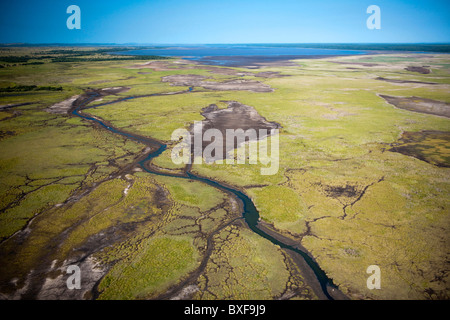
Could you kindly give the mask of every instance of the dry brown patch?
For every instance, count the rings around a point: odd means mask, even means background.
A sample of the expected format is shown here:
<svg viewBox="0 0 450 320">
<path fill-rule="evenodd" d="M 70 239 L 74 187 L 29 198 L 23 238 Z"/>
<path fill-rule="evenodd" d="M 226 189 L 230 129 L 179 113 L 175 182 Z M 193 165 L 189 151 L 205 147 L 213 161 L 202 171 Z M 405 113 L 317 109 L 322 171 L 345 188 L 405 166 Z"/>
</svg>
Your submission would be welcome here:
<svg viewBox="0 0 450 320">
<path fill-rule="evenodd" d="M 417 97 L 399 97 L 384 95 L 378 95 L 391 104 L 398 108 L 421 113 L 430 114 L 447 117 L 450 118 L 450 104 L 445 102 L 429 99 Z"/>
<path fill-rule="evenodd" d="M 416 72 L 422 74 L 428 74 L 432 71 L 430 69 L 426 68 L 424 67 L 426 66 L 419 67 L 421 66 L 409 66 L 404 69 L 411 72 Z"/>
<path fill-rule="evenodd" d="M 160 79 L 164 82 L 170 82 L 174 86 L 183 86 L 202 87 L 206 89 L 215 90 L 221 90 L 225 91 L 236 90 L 243 90 L 257 92 L 270 92 L 274 91 L 270 86 L 261 82 L 257 81 L 244 79 L 240 79 L 228 80 L 220 82 L 208 81 L 204 81 L 207 77 L 199 75 L 189 74 L 187 75 L 172 75 L 163 77 Z"/>
</svg>

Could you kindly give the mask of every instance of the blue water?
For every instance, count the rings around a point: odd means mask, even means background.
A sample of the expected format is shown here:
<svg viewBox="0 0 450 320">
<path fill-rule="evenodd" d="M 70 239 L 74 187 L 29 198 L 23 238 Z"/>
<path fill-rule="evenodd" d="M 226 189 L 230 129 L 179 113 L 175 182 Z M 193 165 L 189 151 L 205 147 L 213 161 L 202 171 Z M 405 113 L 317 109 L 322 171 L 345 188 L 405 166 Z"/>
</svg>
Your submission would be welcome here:
<svg viewBox="0 0 450 320">
<path fill-rule="evenodd" d="M 121 135 L 136 141 L 156 147 L 154 151 L 149 153 L 147 157 L 138 162 L 142 169 L 150 173 L 159 175 L 184 179 L 189 179 L 199 181 L 235 195 L 243 203 L 243 210 L 242 215 L 250 229 L 257 234 L 268 240 L 274 244 L 286 249 L 288 249 L 300 254 L 315 274 L 322 290 L 327 299 L 333 300 L 328 291 L 328 287 L 332 288 L 336 288 L 331 279 L 329 279 L 324 271 L 319 266 L 315 260 L 311 258 L 308 254 L 297 247 L 288 245 L 278 240 L 262 230 L 258 227 L 259 213 L 252 201 L 247 195 L 240 191 L 210 179 L 196 175 L 186 170 L 186 176 L 182 176 L 174 174 L 150 170 L 146 167 L 146 163 L 162 154 L 166 150 L 167 145 L 163 143 L 159 143 L 115 128 L 110 126 L 101 120 L 90 116 L 87 114 L 80 113 L 81 109 L 95 108 L 101 106 L 107 105 L 121 101 L 137 98 L 138 97 L 128 97 L 105 103 L 88 107 L 85 106 L 100 96 L 95 92 L 87 93 L 88 97 L 81 106 L 79 106 L 72 111 L 73 115 L 95 122 L 111 132 Z M 147 96 L 158 96 L 162 94 L 155 93 Z M 190 87 L 185 93 L 193 91 Z"/>
<path fill-rule="evenodd" d="M 206 45 L 202 46 L 181 46 L 157 47 L 150 49 L 141 49 L 117 52 L 112 52 L 113 54 L 126 55 L 154 55 L 168 57 L 181 57 L 185 59 L 198 61 L 205 64 L 215 64 L 231 66 L 247 65 L 253 62 L 272 61 L 313 57 L 322 56 L 359 55 L 367 54 L 367 51 L 357 50 L 326 49 L 312 48 L 268 47 L 238 45 Z"/>
<path fill-rule="evenodd" d="M 290 55 L 294 56 L 329 55 L 352 55 L 365 54 L 365 51 L 349 50 L 327 49 L 303 48 L 271 47 L 234 46 L 198 46 L 188 47 L 173 47 L 149 49 L 132 50 L 124 52 L 118 52 L 115 54 L 138 55 L 148 55 L 171 56 L 176 56 L 190 58 L 192 59 L 215 56 L 271 56 Z"/>
</svg>

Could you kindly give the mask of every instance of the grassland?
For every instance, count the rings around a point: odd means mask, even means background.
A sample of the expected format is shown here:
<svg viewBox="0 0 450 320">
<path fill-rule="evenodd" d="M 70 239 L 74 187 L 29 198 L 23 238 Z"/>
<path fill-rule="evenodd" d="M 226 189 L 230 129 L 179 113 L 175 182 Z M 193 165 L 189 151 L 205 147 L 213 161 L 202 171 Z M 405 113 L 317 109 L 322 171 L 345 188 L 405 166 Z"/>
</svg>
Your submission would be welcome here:
<svg viewBox="0 0 450 320">
<path fill-rule="evenodd" d="M 41 49 L 16 48 L 4 56 L 37 56 L 42 64 L 26 64 L 35 60 L 5 64 L 0 70 L 0 105 L 8 107 L 0 109 L 0 238 L 0 292 L 7 298 L 39 297 L 37 291 L 47 281 L 63 275 L 67 265 L 93 257 L 101 268 L 101 278 L 93 280 L 83 298 L 116 299 L 139 299 L 182 296 L 198 299 L 269 299 L 274 298 L 313 299 L 317 297 L 294 262 L 286 252 L 250 231 L 240 217 L 239 204 L 228 194 L 198 182 L 149 174 L 138 168 L 137 159 L 143 154 L 144 146 L 72 116 L 47 113 L 44 109 L 90 88 L 129 87 L 129 91 L 103 97 L 92 106 L 123 97 L 187 90 L 187 86 L 175 86 L 161 81 L 161 77 L 180 74 L 202 75 L 216 82 L 241 79 L 262 81 L 273 88 L 274 92 L 225 91 L 197 88 L 188 94 L 138 98 L 85 110 L 119 128 L 166 142 L 169 148 L 152 163 L 161 168 L 181 170 L 170 161 L 171 135 L 176 128 L 188 128 L 195 120 L 202 120 L 201 109 L 211 104 L 225 105 L 223 101 L 236 101 L 254 107 L 266 120 L 280 123 L 280 170 L 273 176 L 260 175 L 261 165 L 202 164 L 192 166 L 195 173 L 235 186 L 251 197 L 266 225 L 306 248 L 336 285 L 351 299 L 448 299 L 449 197 L 449 118 L 395 108 L 378 95 L 417 97 L 450 103 L 450 58 L 446 54 L 421 55 L 405 54 L 299 60 L 296 66 L 263 68 L 259 71 L 231 68 L 233 72 L 216 73 L 207 67 L 162 60 L 157 68 L 138 67 L 148 61 L 126 61 L 55 62 L 60 52 Z M 381 267 L 381 290 L 368 290 L 366 267 L 374 264 Z M 248 73 L 262 71 L 278 72 L 288 76 L 260 79 Z M 425 66 L 432 71 L 428 74 L 406 71 L 407 66 Z M 383 81 L 378 78 L 410 81 L 404 83 Z M 409 147 L 407 154 L 390 149 Z"/>
</svg>

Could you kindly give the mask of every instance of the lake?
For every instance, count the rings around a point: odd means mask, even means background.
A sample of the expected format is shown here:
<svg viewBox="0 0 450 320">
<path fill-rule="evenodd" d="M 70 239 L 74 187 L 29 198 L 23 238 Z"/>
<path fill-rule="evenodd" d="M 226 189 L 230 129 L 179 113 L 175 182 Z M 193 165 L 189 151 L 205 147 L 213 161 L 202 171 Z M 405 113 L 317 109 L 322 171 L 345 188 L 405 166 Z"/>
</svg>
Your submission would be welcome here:
<svg viewBox="0 0 450 320">
<path fill-rule="evenodd" d="M 173 46 L 157 47 L 149 49 L 141 49 L 117 52 L 113 52 L 114 54 L 129 55 L 155 55 L 169 57 L 181 57 L 185 59 L 197 61 L 203 64 L 231 66 L 239 66 L 266 63 L 270 63 L 295 59 L 315 58 L 348 55 L 359 55 L 366 54 L 368 51 L 358 50 L 324 49 L 325 48 L 303 48 L 267 46 L 269 47 L 259 46 L 233 45 L 199 45 L 197 46 Z"/>
</svg>

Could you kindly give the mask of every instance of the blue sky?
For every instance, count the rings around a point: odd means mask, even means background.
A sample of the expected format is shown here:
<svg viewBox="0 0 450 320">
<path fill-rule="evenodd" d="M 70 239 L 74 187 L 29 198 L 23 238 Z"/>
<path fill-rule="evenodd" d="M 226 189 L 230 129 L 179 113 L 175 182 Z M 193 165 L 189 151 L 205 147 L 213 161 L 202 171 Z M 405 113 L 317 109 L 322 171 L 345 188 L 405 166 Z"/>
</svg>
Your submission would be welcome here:
<svg viewBox="0 0 450 320">
<path fill-rule="evenodd" d="M 112 0 L 108 1 L 96 0 L 42 0 L 36 1 L 11 0 L 0 2 L 0 43 L 140 43 L 169 44 L 230 43 L 358 43 L 401 42 L 405 43 L 426 42 L 450 42 L 450 0 L 444 0 L 306 0 L 237 0 L 182 0 Z M 381 8 L 381 30 L 369 30 L 366 26 L 366 21 L 369 16 L 366 12 L 367 6 L 374 4 Z M 69 30 L 66 26 L 66 21 L 69 16 L 66 12 L 67 7 L 74 4 L 81 8 L 81 30 Z"/>
</svg>

